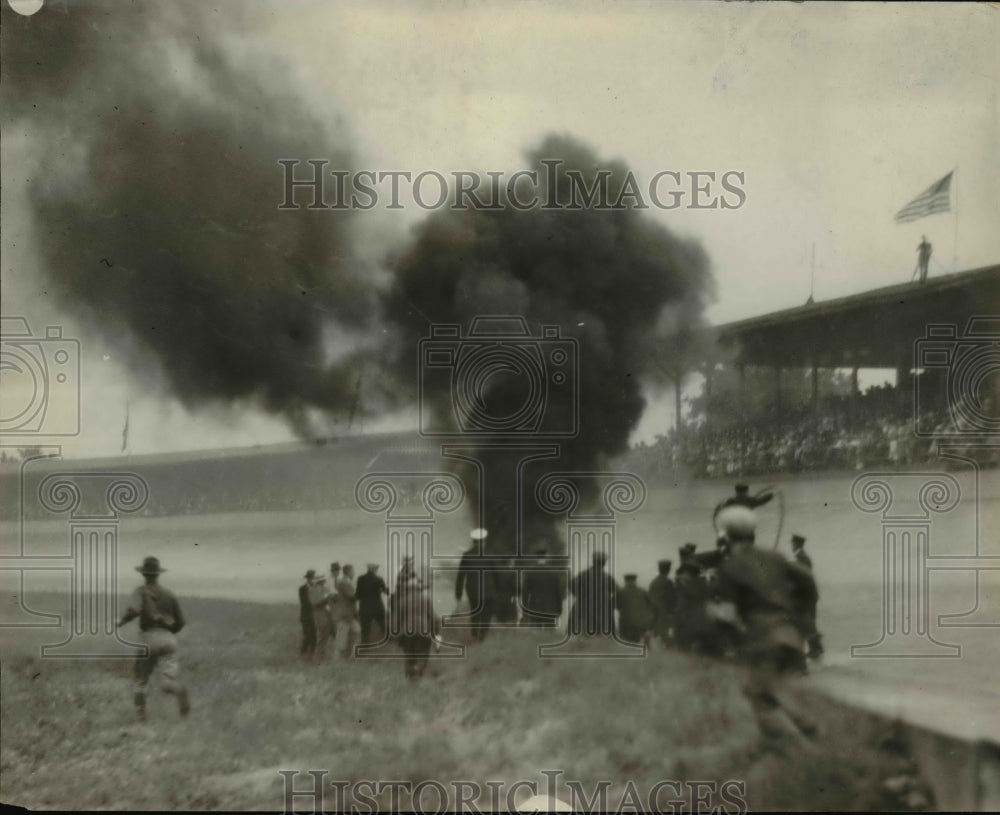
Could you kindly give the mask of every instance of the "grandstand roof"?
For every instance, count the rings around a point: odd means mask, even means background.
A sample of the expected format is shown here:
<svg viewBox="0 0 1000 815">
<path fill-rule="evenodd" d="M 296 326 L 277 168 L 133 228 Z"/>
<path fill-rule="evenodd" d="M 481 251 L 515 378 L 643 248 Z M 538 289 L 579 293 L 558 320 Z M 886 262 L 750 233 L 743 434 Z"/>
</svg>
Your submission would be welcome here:
<svg viewBox="0 0 1000 815">
<path fill-rule="evenodd" d="M 845 297 L 813 303 L 723 325 L 716 328 L 719 345 L 736 352 L 736 364 L 791 367 L 809 367 L 814 363 L 821 367 L 894 367 L 914 360 L 914 342 L 926 337 L 928 325 L 954 324 L 958 338 L 964 334 L 970 317 L 992 316 L 992 331 L 1000 330 L 1000 264 L 967 271 L 885 287 Z"/>
</svg>

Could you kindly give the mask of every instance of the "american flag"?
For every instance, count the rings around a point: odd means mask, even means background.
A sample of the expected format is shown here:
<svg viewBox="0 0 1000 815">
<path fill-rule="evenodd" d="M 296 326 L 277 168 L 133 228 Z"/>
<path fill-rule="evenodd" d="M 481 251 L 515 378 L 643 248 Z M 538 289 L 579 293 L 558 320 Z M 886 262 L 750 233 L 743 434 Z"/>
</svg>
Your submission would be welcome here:
<svg viewBox="0 0 1000 815">
<path fill-rule="evenodd" d="M 895 215 L 895 220 L 898 224 L 914 221 L 931 214 L 950 211 L 950 187 L 954 171 L 952 171 L 936 182 L 910 202 Z"/>
</svg>

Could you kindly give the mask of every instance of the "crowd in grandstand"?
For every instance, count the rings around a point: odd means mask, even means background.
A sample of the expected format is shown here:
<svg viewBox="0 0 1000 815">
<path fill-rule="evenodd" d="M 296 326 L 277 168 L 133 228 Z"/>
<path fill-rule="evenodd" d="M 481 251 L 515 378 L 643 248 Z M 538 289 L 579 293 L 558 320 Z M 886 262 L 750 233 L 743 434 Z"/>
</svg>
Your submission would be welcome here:
<svg viewBox="0 0 1000 815">
<path fill-rule="evenodd" d="M 631 470 L 646 477 L 670 476 L 682 473 L 696 477 L 720 477 L 827 470 L 859 470 L 874 467 L 907 467 L 938 461 L 940 445 L 947 444 L 951 450 L 969 455 L 988 467 L 1000 464 L 997 450 L 976 446 L 987 439 L 963 430 L 961 441 L 954 439 L 953 414 L 945 409 L 922 412 L 916 420 L 910 407 L 894 399 L 894 388 L 874 388 L 852 404 L 831 402 L 819 413 L 807 408 L 794 415 L 718 425 L 704 421 L 687 424 L 680 435 L 675 429 L 658 437 L 654 444 L 640 444 L 632 449 L 626 463 Z"/>
</svg>

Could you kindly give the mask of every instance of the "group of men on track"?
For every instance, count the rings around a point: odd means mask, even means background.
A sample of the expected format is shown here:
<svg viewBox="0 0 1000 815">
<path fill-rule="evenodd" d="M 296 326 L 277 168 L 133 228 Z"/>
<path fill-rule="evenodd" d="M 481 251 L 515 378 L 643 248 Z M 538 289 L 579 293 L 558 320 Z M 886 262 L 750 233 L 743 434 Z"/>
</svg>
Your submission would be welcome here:
<svg viewBox="0 0 1000 815">
<path fill-rule="evenodd" d="M 596 550 L 591 566 L 571 577 L 551 562 L 544 547 L 529 569 L 520 570 L 516 560 L 502 561 L 499 568 L 484 568 L 480 563 L 488 531 L 472 530 L 469 549 L 462 556 L 455 582 L 455 601 L 469 600 L 466 616 L 474 642 L 483 640 L 493 623 L 556 627 L 569 594 L 575 598 L 567 619 L 571 635 L 611 635 L 631 644 L 658 641 L 664 645 L 743 661 L 757 678 L 747 694 L 774 715 L 773 677 L 806 671 L 806 658 L 819 658 L 824 650 L 816 624 L 817 590 L 803 536 L 792 536 L 793 559 L 755 545 L 756 509 L 772 499 L 772 493 L 750 496 L 746 485 L 737 485 L 736 494 L 718 505 L 712 517 L 717 531 L 716 550 L 699 554 L 695 543 L 682 545 L 676 576 L 671 580 L 672 561 L 662 560 L 647 590 L 639 586 L 637 575 L 627 574 L 621 587 L 606 570 L 606 553 Z M 355 582 L 353 567 L 331 562 L 329 576 L 308 570 L 298 591 L 302 632 L 301 656 L 318 664 L 325 661 L 329 645 L 343 639 L 342 655 L 349 659 L 359 638 L 362 644 L 383 642 L 389 634 L 403 650 L 405 674 L 412 679 L 423 674 L 432 647 L 441 648 L 430 588 L 418 574 L 411 557 L 405 557 L 392 593 L 372 562 Z M 143 574 L 145 584 L 134 591 L 119 627 L 138 617 L 148 656 L 136 661 L 134 702 L 140 718 L 145 718 L 147 685 L 155 666 L 162 666 L 164 690 L 176 696 L 182 716 L 191 709 L 187 690 L 179 680 L 176 634 L 186 625 L 177 598 L 157 581 L 164 570 L 154 556 L 135 569 Z M 390 597 L 388 611 L 382 598 Z"/>
</svg>

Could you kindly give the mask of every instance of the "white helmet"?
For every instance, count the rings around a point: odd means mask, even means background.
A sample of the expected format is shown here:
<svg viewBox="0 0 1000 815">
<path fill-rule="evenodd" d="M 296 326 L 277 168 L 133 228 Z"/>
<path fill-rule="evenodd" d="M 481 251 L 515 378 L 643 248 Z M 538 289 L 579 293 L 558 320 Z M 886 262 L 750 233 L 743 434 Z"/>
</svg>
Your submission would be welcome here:
<svg viewBox="0 0 1000 815">
<path fill-rule="evenodd" d="M 755 512 L 746 506 L 734 505 L 722 509 L 717 516 L 716 522 L 718 526 L 730 540 L 753 540 L 757 524 Z"/>
</svg>

